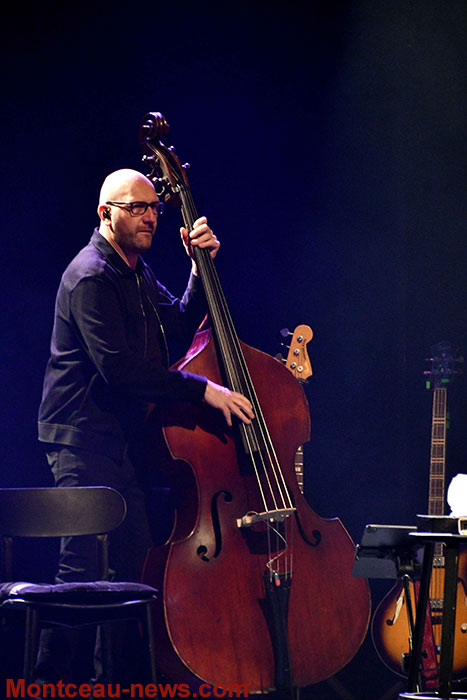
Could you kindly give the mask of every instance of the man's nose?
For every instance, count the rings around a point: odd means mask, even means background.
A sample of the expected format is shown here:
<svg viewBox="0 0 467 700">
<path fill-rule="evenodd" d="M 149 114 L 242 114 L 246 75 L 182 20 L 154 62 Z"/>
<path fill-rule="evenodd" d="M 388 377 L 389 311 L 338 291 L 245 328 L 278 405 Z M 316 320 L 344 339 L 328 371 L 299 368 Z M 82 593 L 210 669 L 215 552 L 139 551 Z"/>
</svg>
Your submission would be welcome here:
<svg viewBox="0 0 467 700">
<path fill-rule="evenodd" d="M 152 207 L 148 207 L 148 208 L 143 216 L 143 221 L 153 223 L 157 221 L 157 215 L 153 209 Z"/>
</svg>

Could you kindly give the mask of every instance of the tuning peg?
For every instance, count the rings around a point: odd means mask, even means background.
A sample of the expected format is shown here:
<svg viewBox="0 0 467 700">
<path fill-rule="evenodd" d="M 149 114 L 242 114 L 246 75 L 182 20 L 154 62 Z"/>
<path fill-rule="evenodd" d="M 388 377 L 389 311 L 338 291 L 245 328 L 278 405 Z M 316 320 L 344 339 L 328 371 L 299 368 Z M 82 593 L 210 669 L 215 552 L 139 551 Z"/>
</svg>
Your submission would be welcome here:
<svg viewBox="0 0 467 700">
<path fill-rule="evenodd" d="M 140 129 L 141 133 L 145 138 L 150 136 L 152 129 L 153 125 L 148 122 L 144 122 L 146 123 L 141 124 Z"/>
<path fill-rule="evenodd" d="M 284 363 L 286 362 L 286 360 L 281 353 L 279 353 L 275 355 L 275 359 L 276 359 Z"/>
<path fill-rule="evenodd" d="M 285 338 L 288 336 L 290 336 L 294 334 L 290 332 L 288 328 L 284 328 L 280 331 L 280 335 L 284 338 Z"/>
</svg>

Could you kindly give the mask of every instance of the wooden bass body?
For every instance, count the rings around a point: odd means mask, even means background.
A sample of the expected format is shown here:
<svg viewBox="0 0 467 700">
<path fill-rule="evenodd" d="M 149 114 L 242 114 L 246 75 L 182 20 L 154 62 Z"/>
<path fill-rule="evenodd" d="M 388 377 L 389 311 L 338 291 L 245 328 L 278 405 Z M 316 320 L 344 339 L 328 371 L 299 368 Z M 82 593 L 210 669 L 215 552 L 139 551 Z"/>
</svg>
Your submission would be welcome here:
<svg viewBox="0 0 467 700">
<path fill-rule="evenodd" d="M 173 461 L 169 467 L 177 496 L 177 513 L 172 536 L 164 547 L 151 550 L 142 580 L 160 589 L 155 631 L 158 662 L 170 680 L 217 685 L 246 684 L 249 693 L 268 693 L 277 686 L 277 665 L 284 662 L 272 639 L 277 635 L 277 623 L 265 592 L 265 575 L 270 552 L 280 555 L 285 549 L 280 536 L 271 539 L 271 533 L 262 522 L 249 527 L 238 527 L 239 520 L 247 513 L 263 510 L 257 480 L 245 455 L 236 428 L 228 429 L 222 415 L 209 406 L 169 405 L 162 415 L 154 410 L 146 425 L 144 451 L 149 458 L 154 453 L 161 421 Z M 287 552 L 292 566 L 291 583 L 283 602 L 290 671 L 294 687 L 304 687 L 330 677 L 349 662 L 363 642 L 369 621 L 370 601 L 367 580 L 351 577 L 355 546 L 340 520 L 320 518 L 308 505 L 298 487 L 294 470 L 294 458 L 297 448 L 309 439 L 310 419 L 304 391 L 292 374 L 273 358 L 241 342 L 242 349 L 258 396 L 296 511 L 288 520 Z M 182 368 L 221 383 L 214 344 L 207 330 L 198 334 Z M 266 489 L 264 473 L 259 479 Z"/>
</svg>

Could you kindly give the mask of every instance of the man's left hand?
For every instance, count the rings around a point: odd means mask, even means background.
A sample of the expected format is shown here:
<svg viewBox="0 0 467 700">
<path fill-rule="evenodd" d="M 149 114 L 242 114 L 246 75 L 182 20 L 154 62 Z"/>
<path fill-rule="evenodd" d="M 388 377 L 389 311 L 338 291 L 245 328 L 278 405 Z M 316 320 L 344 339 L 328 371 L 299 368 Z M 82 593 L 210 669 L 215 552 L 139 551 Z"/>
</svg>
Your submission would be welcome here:
<svg viewBox="0 0 467 700">
<path fill-rule="evenodd" d="M 188 254 L 192 260 L 192 269 L 194 274 L 197 275 L 197 269 L 194 257 L 194 247 L 207 248 L 210 252 L 212 258 L 215 257 L 221 244 L 209 226 L 208 226 L 206 217 L 201 217 L 194 222 L 194 227 L 189 234 L 186 228 L 182 227 L 180 231 L 183 243 Z"/>
</svg>

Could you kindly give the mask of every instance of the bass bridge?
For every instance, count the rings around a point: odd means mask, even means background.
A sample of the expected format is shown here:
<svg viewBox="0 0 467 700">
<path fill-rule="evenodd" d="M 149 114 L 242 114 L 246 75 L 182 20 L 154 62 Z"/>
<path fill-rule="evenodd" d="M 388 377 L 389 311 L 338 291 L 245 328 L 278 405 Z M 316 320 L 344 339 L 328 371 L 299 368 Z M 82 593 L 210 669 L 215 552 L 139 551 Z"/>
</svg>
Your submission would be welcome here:
<svg viewBox="0 0 467 700">
<path fill-rule="evenodd" d="M 283 522 L 295 512 L 296 508 L 292 507 L 290 508 L 285 508 L 265 511 L 260 513 L 256 512 L 247 512 L 242 518 L 238 518 L 236 522 L 238 527 L 250 527 L 256 523 L 260 522 L 277 523 Z"/>
</svg>

